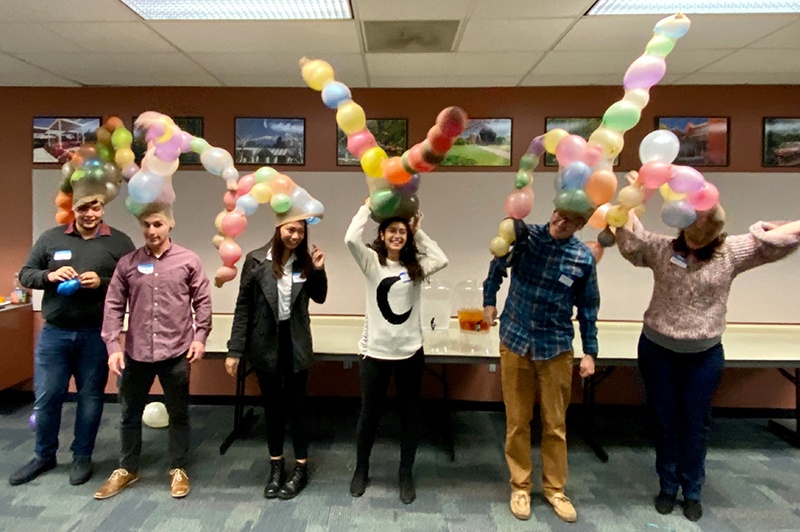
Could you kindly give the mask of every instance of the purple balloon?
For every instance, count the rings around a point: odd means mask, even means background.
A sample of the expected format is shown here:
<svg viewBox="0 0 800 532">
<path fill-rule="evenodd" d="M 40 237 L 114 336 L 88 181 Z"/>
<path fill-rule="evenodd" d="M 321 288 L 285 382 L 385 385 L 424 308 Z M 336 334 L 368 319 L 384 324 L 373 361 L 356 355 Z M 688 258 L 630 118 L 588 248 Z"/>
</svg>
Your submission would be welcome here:
<svg viewBox="0 0 800 532">
<path fill-rule="evenodd" d="M 660 81 L 666 71 L 666 64 L 663 58 L 647 55 L 642 55 L 630 65 L 625 74 L 623 82 L 625 90 L 641 88 L 648 89 Z"/>
<path fill-rule="evenodd" d="M 686 166 L 673 165 L 669 181 L 669 188 L 678 193 L 686 193 L 698 191 L 703 187 L 706 181 L 703 175 L 698 171 L 692 167 Z"/>
<path fill-rule="evenodd" d="M 531 153 L 539 158 L 545 151 L 544 142 L 544 135 L 539 135 L 532 140 L 526 152 L 527 153 Z"/>
<path fill-rule="evenodd" d="M 31 430 L 35 432 L 36 430 L 36 416 L 35 412 L 32 412 L 28 419 L 28 425 Z"/>
<path fill-rule="evenodd" d="M 420 175 L 417 173 L 411 175 L 411 178 L 407 182 L 402 185 L 392 187 L 395 191 L 404 196 L 409 197 L 416 193 L 419 187 L 420 181 Z"/>
</svg>

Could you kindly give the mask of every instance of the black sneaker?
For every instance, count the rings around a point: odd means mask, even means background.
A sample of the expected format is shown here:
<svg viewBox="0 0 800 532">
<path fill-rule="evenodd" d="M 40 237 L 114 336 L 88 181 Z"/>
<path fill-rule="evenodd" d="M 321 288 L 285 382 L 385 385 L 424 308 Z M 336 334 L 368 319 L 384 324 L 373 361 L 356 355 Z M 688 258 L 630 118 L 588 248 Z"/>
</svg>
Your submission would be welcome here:
<svg viewBox="0 0 800 532">
<path fill-rule="evenodd" d="M 93 464 L 90 457 L 74 457 L 69 478 L 69 483 L 72 485 L 81 485 L 88 481 L 93 476 Z"/>
<path fill-rule="evenodd" d="M 399 482 L 400 500 L 405 504 L 410 504 L 416 499 L 416 494 L 413 476 L 410 470 L 405 472 L 401 470 L 399 474 Z"/>
<path fill-rule="evenodd" d="M 368 468 L 361 468 L 357 466 L 354 472 L 350 485 L 350 492 L 353 497 L 359 497 L 363 495 L 369 482 L 368 472 Z"/>
<path fill-rule="evenodd" d="M 689 520 L 693 522 L 699 521 L 703 514 L 702 504 L 699 500 L 685 499 L 683 503 L 683 513 L 685 517 Z"/>
<path fill-rule="evenodd" d="M 669 514 L 673 511 L 676 501 L 676 496 L 671 496 L 662 491 L 654 498 L 655 508 L 658 513 L 664 515 Z"/>
<path fill-rule="evenodd" d="M 55 457 L 45 460 L 35 457 L 31 461 L 19 469 L 9 477 L 9 483 L 14 486 L 24 484 L 33 480 L 43 473 L 55 468 L 57 464 Z"/>
</svg>

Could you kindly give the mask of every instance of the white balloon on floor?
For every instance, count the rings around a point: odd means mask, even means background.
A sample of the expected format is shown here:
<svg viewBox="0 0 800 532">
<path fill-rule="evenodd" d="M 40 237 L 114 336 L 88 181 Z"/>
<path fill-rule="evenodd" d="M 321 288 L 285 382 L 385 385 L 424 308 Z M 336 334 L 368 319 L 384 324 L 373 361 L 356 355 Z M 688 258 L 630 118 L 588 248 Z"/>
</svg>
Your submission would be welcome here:
<svg viewBox="0 0 800 532">
<path fill-rule="evenodd" d="M 163 428 L 168 426 L 169 422 L 169 417 L 165 405 L 160 402 L 151 402 L 145 406 L 142 421 L 148 426 L 154 428 Z"/>
</svg>

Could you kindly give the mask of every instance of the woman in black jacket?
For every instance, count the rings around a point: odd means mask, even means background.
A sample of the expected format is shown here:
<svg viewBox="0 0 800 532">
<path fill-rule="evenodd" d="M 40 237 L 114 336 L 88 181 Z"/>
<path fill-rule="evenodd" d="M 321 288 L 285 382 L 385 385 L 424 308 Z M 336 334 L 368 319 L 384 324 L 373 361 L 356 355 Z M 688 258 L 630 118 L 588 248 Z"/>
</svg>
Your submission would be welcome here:
<svg viewBox="0 0 800 532">
<path fill-rule="evenodd" d="M 263 494 L 267 498 L 292 499 L 308 484 L 307 466 L 309 419 L 304 409 L 309 369 L 314 360 L 308 308 L 310 299 L 321 304 L 326 300 L 327 286 L 323 252 L 315 246 L 309 251 L 306 219 L 291 221 L 279 218 L 274 237 L 268 244 L 248 254 L 243 267 L 225 366 L 231 376 L 236 376 L 240 359 L 245 356 L 256 372 L 264 401 L 268 447 L 270 455 L 270 475 Z M 292 477 L 285 482 L 283 447 L 287 420 L 297 463 Z"/>
</svg>

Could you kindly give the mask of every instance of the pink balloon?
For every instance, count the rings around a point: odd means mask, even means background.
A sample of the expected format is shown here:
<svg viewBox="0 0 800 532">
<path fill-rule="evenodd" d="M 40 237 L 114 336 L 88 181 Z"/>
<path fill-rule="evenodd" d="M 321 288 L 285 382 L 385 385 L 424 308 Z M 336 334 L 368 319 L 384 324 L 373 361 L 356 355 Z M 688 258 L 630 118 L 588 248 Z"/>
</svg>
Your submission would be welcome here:
<svg viewBox="0 0 800 532">
<path fill-rule="evenodd" d="M 701 189 L 705 182 L 704 176 L 694 168 L 686 166 L 673 165 L 669 182 L 669 187 L 674 191 L 680 193 L 685 193 L 697 191 Z"/>
<path fill-rule="evenodd" d="M 641 88 L 648 89 L 660 81 L 666 71 L 666 64 L 663 58 L 649 55 L 642 55 L 633 62 L 626 71 L 623 82 L 624 86 L 626 90 Z"/>
<path fill-rule="evenodd" d="M 244 213 L 237 210 L 229 212 L 222 218 L 220 226 L 221 227 L 221 231 L 225 236 L 232 237 L 238 236 L 247 228 L 247 221 Z"/>
<path fill-rule="evenodd" d="M 347 145 L 347 149 L 352 155 L 358 159 L 370 148 L 377 146 L 377 143 L 373 135 L 369 130 L 365 128 L 348 136 Z"/>
<path fill-rule="evenodd" d="M 529 215 L 533 207 L 534 195 L 531 186 L 527 186 L 522 189 L 514 191 L 508 195 L 505 204 L 505 211 L 508 216 L 517 219 L 522 219 Z"/>
<path fill-rule="evenodd" d="M 220 286 L 226 282 L 233 280 L 236 276 L 238 270 L 234 267 L 226 266 L 220 266 L 217 270 L 215 274 L 215 282 L 217 286 Z"/>
<path fill-rule="evenodd" d="M 697 211 L 706 211 L 714 207 L 718 203 L 719 197 L 719 191 L 714 185 L 706 181 L 700 189 L 687 194 L 687 202 Z"/>
<path fill-rule="evenodd" d="M 237 261 L 241 258 L 242 250 L 240 246 L 234 241 L 230 239 L 225 239 L 220 244 L 219 249 L 219 253 L 225 266 L 233 267 Z"/>
<path fill-rule="evenodd" d="M 193 136 L 187 132 L 181 131 L 181 144 L 180 148 L 182 154 L 191 151 L 191 143 Z"/>
<path fill-rule="evenodd" d="M 598 145 L 590 145 L 592 146 L 587 146 L 587 148 L 582 159 L 584 163 L 591 167 L 593 167 L 601 161 L 603 156 L 602 147 Z"/>
<path fill-rule="evenodd" d="M 231 211 L 235 208 L 236 204 L 237 195 L 231 191 L 227 191 L 223 197 L 223 202 L 227 210 Z"/>
<path fill-rule="evenodd" d="M 139 171 L 139 167 L 136 163 L 132 162 L 126 165 L 122 170 L 122 175 L 126 182 L 130 180 L 131 176 L 132 177 Z"/>
<path fill-rule="evenodd" d="M 241 196 L 250 192 L 255 183 L 255 177 L 252 173 L 246 175 L 239 179 L 238 184 L 237 197 Z"/>
<path fill-rule="evenodd" d="M 639 181 L 643 183 L 644 187 L 650 189 L 657 189 L 669 180 L 671 173 L 671 164 L 657 161 L 653 161 L 645 164 L 639 169 Z"/>
<path fill-rule="evenodd" d="M 582 160 L 587 148 L 587 141 L 580 136 L 572 134 L 565 137 L 560 140 L 556 148 L 556 157 L 560 165 L 564 167 L 568 166 L 573 162 Z"/>
</svg>

